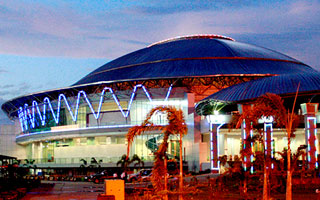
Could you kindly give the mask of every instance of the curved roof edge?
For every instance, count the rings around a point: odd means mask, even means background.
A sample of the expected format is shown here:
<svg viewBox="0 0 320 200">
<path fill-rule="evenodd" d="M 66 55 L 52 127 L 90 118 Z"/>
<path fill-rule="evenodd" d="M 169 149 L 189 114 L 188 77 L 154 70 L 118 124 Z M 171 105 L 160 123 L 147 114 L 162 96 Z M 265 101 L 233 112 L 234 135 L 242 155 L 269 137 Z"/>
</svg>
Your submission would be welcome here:
<svg viewBox="0 0 320 200">
<path fill-rule="evenodd" d="M 97 85 L 101 85 L 104 84 L 106 85 L 115 83 L 128 82 L 138 81 L 155 80 L 159 80 L 160 78 L 150 79 L 149 79 L 143 78 L 145 79 L 140 79 L 115 81 L 101 81 L 92 83 L 88 83 L 79 85 L 74 85 L 66 87 L 59 88 L 41 91 L 39 92 L 30 93 L 25 95 L 19 96 L 7 101 L 1 105 L 1 109 L 5 112 L 10 119 L 13 118 L 9 115 L 20 108 L 20 106 L 24 104 L 28 101 L 39 100 L 39 99 L 43 100 L 44 97 L 49 96 L 59 95 L 60 93 L 69 94 L 67 93 L 72 93 L 75 91 L 77 92 L 81 90 L 88 89 L 89 87 L 93 87 Z M 271 76 L 271 74 L 220 74 L 216 75 L 206 76 L 207 77 L 215 77 L 226 76 L 224 77 L 233 76 L 247 76 L 254 77 L 252 76 L 258 77 L 267 76 Z M 161 78 L 162 79 L 172 79 L 187 78 L 185 77 L 191 78 L 204 77 L 202 76 L 197 76 L 193 77 L 185 76 L 184 77 L 180 77 L 170 78 L 172 77 L 165 78 Z"/>
<path fill-rule="evenodd" d="M 266 93 L 274 93 L 280 95 L 286 95 L 295 93 L 299 84 L 300 84 L 299 93 L 303 94 L 311 92 L 314 93 L 320 93 L 320 72 L 315 72 L 313 73 L 301 73 L 278 75 L 280 76 L 267 77 L 235 85 L 221 90 L 203 99 L 198 103 L 202 103 L 208 101 L 234 102 L 246 101 L 254 99 Z"/>
<path fill-rule="evenodd" d="M 221 35 L 211 34 L 194 34 L 196 35 L 191 35 L 179 36 L 163 40 L 153 43 L 147 46 L 147 47 L 151 47 L 152 46 L 169 42 L 181 40 L 190 39 L 199 39 L 197 38 L 206 39 L 224 39 L 228 40 L 235 41 L 233 38 Z"/>
</svg>

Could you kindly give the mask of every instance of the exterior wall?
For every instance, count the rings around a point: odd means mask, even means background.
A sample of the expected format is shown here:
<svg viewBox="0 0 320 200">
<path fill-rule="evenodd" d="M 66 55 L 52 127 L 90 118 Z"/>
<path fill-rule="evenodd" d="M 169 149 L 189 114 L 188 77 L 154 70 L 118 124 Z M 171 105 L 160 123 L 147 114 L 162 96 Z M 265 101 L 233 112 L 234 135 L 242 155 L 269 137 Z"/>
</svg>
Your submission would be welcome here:
<svg viewBox="0 0 320 200">
<path fill-rule="evenodd" d="M 54 148 L 54 154 L 56 158 L 86 158 L 96 157 L 97 158 L 105 158 L 104 162 L 107 162 L 112 160 L 110 159 L 116 157 L 120 157 L 124 154 L 126 154 L 127 146 L 126 144 L 110 144 L 106 145 L 102 145 L 82 146 L 60 147 Z M 110 160 L 106 160 L 109 156 Z"/>
<path fill-rule="evenodd" d="M 234 129 L 230 131 L 227 129 L 221 129 L 219 137 L 219 146 L 220 156 L 227 155 L 229 160 L 230 156 L 232 156 L 233 160 L 236 155 L 240 158 L 241 140 L 241 134 L 240 136 L 241 130 L 239 129 Z M 275 152 L 279 152 L 283 151 L 283 149 L 287 147 L 287 140 L 286 133 L 282 130 L 278 129 L 274 129 L 273 137 L 275 144 Z M 304 129 L 301 128 L 296 130 L 295 134 L 296 136 L 292 139 L 291 143 L 291 147 L 292 153 L 295 153 L 297 149 L 300 145 L 305 145 L 306 143 L 305 138 L 305 134 Z M 203 145 L 206 145 L 206 152 L 201 152 L 206 159 L 201 163 L 204 166 L 202 170 L 209 169 L 210 154 L 210 141 L 209 132 L 205 132 L 207 133 L 202 133 L 203 141 Z M 279 154 L 275 154 L 275 157 L 280 158 Z M 319 150 L 319 142 L 317 148 Z M 319 138 L 319 134 L 316 136 Z"/>
<path fill-rule="evenodd" d="M 187 115 L 186 116 L 186 120 L 188 127 L 188 132 L 187 136 L 184 137 L 184 147 L 186 152 L 185 152 L 188 162 L 189 167 L 188 165 L 189 170 L 195 171 L 199 171 L 200 169 L 199 155 L 200 149 L 201 136 L 201 132 L 199 131 L 200 127 L 200 125 L 197 120 L 197 117 L 201 117 L 196 115 L 194 111 L 195 101 L 195 94 L 191 93 L 186 93 L 186 98 L 188 102 L 186 110 Z"/>
<path fill-rule="evenodd" d="M 148 112 L 153 108 L 159 105 L 170 105 L 183 110 L 189 129 L 188 134 L 183 140 L 183 155 L 189 162 L 199 158 L 199 154 L 194 152 L 193 113 L 188 113 L 188 111 L 193 112 L 194 101 L 189 107 L 193 110 L 188 109 L 188 99 L 183 90 L 177 89 L 167 102 L 163 102 L 167 89 L 160 88 L 155 94 L 151 103 L 144 93 L 137 94 L 135 99 L 132 103 L 130 112 L 127 121 L 122 115 L 117 105 L 113 101 L 103 103 L 101 109 L 102 113 L 98 119 L 95 119 L 88 106 L 85 102 L 79 105 L 77 122 L 73 122 L 71 115 L 65 111 L 61 111 L 60 123 L 58 125 L 53 121 L 53 117 L 51 116 L 51 121 L 41 128 L 41 124 L 38 123 L 38 127 L 30 130 L 26 133 L 26 137 L 30 132 L 33 137 L 29 140 L 23 140 L 22 145 L 20 147 L 24 152 L 24 157 L 16 156 L 19 158 L 35 159 L 37 165 L 45 168 L 46 164 L 53 167 L 52 163 L 67 166 L 66 164 L 77 164 L 81 163 L 81 159 L 85 159 L 89 164 L 92 157 L 97 160 L 103 160 L 103 163 L 116 163 L 127 150 L 127 145 L 123 130 L 120 132 L 112 131 L 114 132 L 92 132 L 87 127 L 91 128 L 95 127 L 98 128 L 107 125 L 127 125 L 131 126 L 139 124 L 144 120 Z M 153 161 L 153 153 L 146 145 L 147 140 L 158 137 L 158 133 L 150 133 L 146 135 L 140 136 L 136 138 L 131 149 L 131 155 L 136 154 L 145 161 Z M 169 152 L 173 156 L 179 156 L 179 146 L 177 143 L 179 137 L 170 137 Z M 167 123 L 166 114 L 156 113 L 151 120 L 156 124 L 164 125 Z M 15 132 L 12 138 L 14 143 L 16 135 L 21 135 L 21 126 L 17 118 Z M 98 137 L 107 137 L 110 141 L 106 141 L 103 145 L 99 144 Z M 121 105 L 125 112 L 128 107 L 128 102 L 122 100 Z M 114 138 L 123 138 L 122 144 L 114 142 Z M 93 103 L 93 108 L 97 110 L 98 105 Z M 71 129 L 73 134 L 63 134 L 67 131 L 70 132 Z M 41 132 L 46 131 L 47 136 Z M 86 133 L 81 137 L 81 132 Z M 161 138 L 156 142 L 161 143 Z M 87 141 L 83 143 L 76 141 Z M 46 112 L 52 115 L 49 111 Z"/>
<path fill-rule="evenodd" d="M 26 148 L 25 150 L 24 146 L 18 145 L 15 141 L 17 133 L 21 132 L 20 131 L 20 126 L 19 121 L 18 123 L 10 125 L 1 125 L 0 128 L 0 154 L 19 158 L 19 159 L 23 159 L 27 158 L 26 153 Z"/>
<path fill-rule="evenodd" d="M 78 129 L 82 127 L 85 131 L 92 130 L 85 127 L 109 125 L 107 124 L 118 125 L 126 124 L 133 125 L 139 124 L 145 119 L 146 115 L 153 107 L 163 104 L 163 98 L 154 98 L 152 103 L 143 95 L 133 101 L 129 116 L 127 120 L 123 117 L 115 103 L 109 102 L 104 105 L 101 110 L 105 113 L 96 121 L 88 107 L 81 106 L 79 109 L 79 122 L 74 123 L 69 114 L 65 114 L 66 119 L 64 120 L 67 125 L 55 126 L 51 127 L 51 131 L 59 131 L 63 134 L 57 139 L 42 139 L 29 142 L 23 145 L 16 144 L 15 137 L 21 133 L 20 124 L 17 119 L 15 125 L 4 125 L 0 127 L 0 153 L 6 155 L 17 157 L 19 159 L 34 159 L 39 163 L 46 163 L 51 162 L 63 164 L 80 164 L 82 157 L 89 162 L 92 157 L 103 160 L 104 163 L 116 163 L 122 155 L 126 154 L 127 146 L 123 133 L 106 131 L 103 135 L 92 132 L 92 136 L 81 136 L 81 129 L 76 136 L 68 137 L 63 137 L 64 130 L 73 129 Z M 191 93 L 185 93 L 182 89 L 179 95 L 169 99 L 168 104 L 174 106 L 183 110 L 188 128 L 188 133 L 183 139 L 183 156 L 188 161 L 189 169 L 195 171 L 206 170 L 209 166 L 210 154 L 209 135 L 208 131 L 209 127 L 204 117 L 194 114 L 195 94 Z M 219 148 L 220 155 L 227 155 L 230 157 L 240 156 L 241 143 L 240 130 L 236 130 L 220 129 Z M 153 153 L 146 145 L 147 141 L 153 138 L 157 138 L 159 133 L 151 133 L 136 138 L 131 149 L 131 155 L 136 154 L 145 161 L 153 161 Z M 274 130 L 275 151 L 282 151 L 286 146 L 287 142 L 284 131 Z M 300 145 L 305 144 L 304 129 L 298 129 L 295 137 L 292 142 L 292 149 L 294 153 Z M 167 124 L 166 115 L 159 113 L 152 117 L 153 122 L 159 124 Z M 169 148 L 169 154 L 176 155 L 177 145 L 170 141 Z M 107 140 L 101 145 L 98 141 L 98 137 L 107 137 Z M 120 137 L 123 138 L 121 143 L 113 141 Z M 123 108 L 128 108 L 128 103 L 122 103 Z M 78 141 L 86 140 L 85 145 Z M 171 138 L 172 141 L 179 139 L 177 138 Z M 160 137 L 157 142 L 162 142 Z"/>
</svg>

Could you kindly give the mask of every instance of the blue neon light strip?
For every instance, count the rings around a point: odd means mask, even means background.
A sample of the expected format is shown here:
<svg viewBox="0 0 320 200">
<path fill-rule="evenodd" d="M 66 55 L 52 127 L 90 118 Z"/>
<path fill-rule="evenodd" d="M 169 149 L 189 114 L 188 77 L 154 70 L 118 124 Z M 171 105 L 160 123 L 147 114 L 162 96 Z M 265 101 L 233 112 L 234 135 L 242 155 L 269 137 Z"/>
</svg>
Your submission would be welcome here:
<svg viewBox="0 0 320 200">
<path fill-rule="evenodd" d="M 254 150 L 253 143 L 252 141 L 251 143 L 251 153 L 252 153 L 250 157 L 251 166 L 250 170 L 251 174 L 254 172 L 253 163 L 254 156 L 253 155 Z M 251 123 L 250 136 L 252 139 L 253 135 L 252 122 Z"/>
<path fill-rule="evenodd" d="M 267 130 L 268 126 L 270 129 L 270 133 L 271 139 L 270 137 L 271 143 L 270 142 L 271 149 L 271 159 L 275 158 L 274 157 L 274 153 L 273 142 L 274 144 L 273 135 L 273 124 L 271 123 L 264 123 L 264 127 L 265 143 L 265 155 L 267 155 Z M 273 169 L 274 169 L 274 165 L 272 162 L 271 167 Z"/>
<path fill-rule="evenodd" d="M 210 147 L 211 163 L 210 161 L 211 165 L 211 170 L 219 170 L 220 168 L 220 163 L 219 158 L 217 162 L 217 167 L 214 167 L 214 159 L 213 152 L 214 154 L 213 145 L 213 136 L 212 129 L 212 125 L 210 122 L 210 127 L 211 131 L 210 136 Z M 221 123 L 217 128 L 216 133 L 217 131 L 216 141 L 217 139 L 217 153 L 218 157 L 220 155 L 219 146 L 219 132 L 220 128 L 226 123 Z"/>
<path fill-rule="evenodd" d="M 246 138 L 246 125 L 245 120 L 243 120 L 242 125 L 243 125 L 242 136 L 243 142 L 242 140 L 243 144 L 243 149 L 246 149 L 246 140 L 245 142 Z M 244 156 L 244 164 L 243 162 L 244 167 L 244 171 L 247 171 L 247 167 L 246 162 L 247 162 L 247 158 L 248 157 Z"/>
<path fill-rule="evenodd" d="M 127 111 L 125 112 L 120 104 L 120 102 L 111 87 L 105 87 L 102 91 L 100 97 L 99 105 L 96 113 L 85 91 L 79 91 L 77 95 L 77 100 L 75 105 L 70 105 L 67 98 L 64 94 L 60 94 L 58 98 L 58 104 L 56 110 L 56 114 L 55 112 L 49 98 L 45 97 L 43 101 L 43 110 L 41 114 L 41 112 L 38 103 L 35 101 L 32 102 L 31 111 L 29 105 L 25 104 L 24 106 L 19 108 L 18 115 L 21 125 L 22 132 L 31 128 L 36 128 L 36 111 L 38 115 L 42 126 L 44 126 L 46 122 L 46 109 L 47 104 L 49 108 L 56 124 L 60 123 L 59 122 L 62 100 L 64 102 L 71 116 L 73 121 L 76 122 L 77 120 L 81 96 L 85 100 L 94 116 L 96 120 L 100 117 L 100 113 L 102 105 L 104 100 L 104 96 L 108 91 L 112 96 L 122 114 L 124 118 L 127 118 L 129 115 L 132 103 L 136 94 L 138 88 L 142 88 L 148 99 L 151 103 L 152 99 L 147 89 L 141 84 L 137 84 L 139 85 L 134 86 L 133 91 L 130 98 Z M 172 88 L 172 84 L 168 89 L 165 99 L 166 102 L 170 95 Z M 31 125 L 28 125 L 28 120 Z"/>
<path fill-rule="evenodd" d="M 313 120 L 314 130 L 314 134 L 315 138 L 314 143 L 316 149 L 315 151 L 315 155 L 314 155 L 316 160 L 315 165 L 316 168 L 318 168 L 317 149 L 317 142 L 318 144 L 317 135 L 317 130 L 316 126 L 317 122 L 316 117 L 307 117 L 307 125 L 308 141 L 308 162 L 312 161 L 311 160 L 311 155 L 310 150 L 311 152 L 310 136 L 310 121 Z"/>
</svg>

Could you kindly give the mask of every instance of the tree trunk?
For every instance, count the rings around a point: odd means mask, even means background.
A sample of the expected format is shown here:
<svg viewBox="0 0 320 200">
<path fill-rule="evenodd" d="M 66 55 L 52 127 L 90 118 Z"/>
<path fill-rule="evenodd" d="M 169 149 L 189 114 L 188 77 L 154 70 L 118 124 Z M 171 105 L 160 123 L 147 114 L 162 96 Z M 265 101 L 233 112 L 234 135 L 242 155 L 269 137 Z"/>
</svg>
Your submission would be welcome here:
<svg viewBox="0 0 320 200">
<path fill-rule="evenodd" d="M 291 169 L 291 150 L 290 146 L 291 140 L 290 142 L 290 137 L 288 137 L 288 142 L 287 159 L 287 175 L 286 192 L 286 200 L 291 200 L 292 198 L 292 178 L 291 174 L 292 176 Z"/>
<path fill-rule="evenodd" d="M 268 186 L 269 180 L 268 180 L 269 178 L 269 174 L 266 166 L 266 162 L 264 165 L 264 175 L 263 190 L 263 200 L 268 200 L 269 198 Z"/>
<path fill-rule="evenodd" d="M 168 200 L 168 189 L 167 184 L 168 186 L 168 181 L 167 172 L 168 174 L 167 169 L 167 159 L 166 156 L 164 162 L 165 174 L 165 178 L 164 176 L 165 180 L 165 193 L 166 191 L 164 198 L 164 200 Z"/>
</svg>

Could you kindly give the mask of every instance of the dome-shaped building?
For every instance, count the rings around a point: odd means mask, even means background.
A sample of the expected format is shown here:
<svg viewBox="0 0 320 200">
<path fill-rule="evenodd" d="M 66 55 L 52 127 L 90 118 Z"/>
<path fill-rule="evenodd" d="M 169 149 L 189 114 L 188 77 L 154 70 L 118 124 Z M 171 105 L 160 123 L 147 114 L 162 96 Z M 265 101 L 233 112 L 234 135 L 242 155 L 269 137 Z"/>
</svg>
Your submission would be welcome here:
<svg viewBox="0 0 320 200">
<path fill-rule="evenodd" d="M 16 143 L 23 147 L 23 158 L 35 159 L 39 168 L 79 167 L 82 159 L 89 161 L 93 158 L 101 161 L 100 166 L 105 167 L 114 167 L 121 156 L 126 153 L 126 141 L 125 136 L 129 128 L 142 122 L 150 109 L 158 105 L 171 105 L 183 110 L 188 127 L 188 134 L 183 140 L 184 158 L 188 163 L 189 169 L 197 171 L 204 168 L 204 164 L 209 161 L 209 151 L 207 135 L 208 129 L 204 118 L 194 112 L 194 107 L 197 102 L 222 89 L 237 84 L 266 77 L 291 73 L 300 74 L 317 72 L 313 68 L 301 62 L 275 51 L 253 45 L 237 42 L 231 38 L 215 35 L 195 35 L 174 38 L 156 43 L 118 58 L 98 68 L 71 86 L 52 90 L 37 92 L 15 98 L 3 104 L 2 108 L 11 119 L 15 120 L 20 129 L 16 134 Z M 156 131 L 139 137 L 134 141 L 132 154 L 136 154 L 146 162 L 153 159 L 153 154 L 162 138 Z M 179 144 L 177 138 L 171 137 L 168 154 L 174 156 L 179 155 Z M 167 120 L 163 114 L 159 113 L 152 118 L 154 124 L 165 125 Z M 231 155 L 237 154 L 237 148 Z"/>
</svg>

